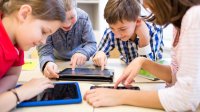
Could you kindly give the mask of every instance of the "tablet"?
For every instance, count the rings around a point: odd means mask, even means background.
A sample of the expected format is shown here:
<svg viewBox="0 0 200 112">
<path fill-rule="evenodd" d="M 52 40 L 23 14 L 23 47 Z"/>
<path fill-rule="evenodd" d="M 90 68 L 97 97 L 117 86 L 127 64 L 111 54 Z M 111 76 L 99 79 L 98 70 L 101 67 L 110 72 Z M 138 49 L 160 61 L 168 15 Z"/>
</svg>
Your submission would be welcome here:
<svg viewBox="0 0 200 112">
<path fill-rule="evenodd" d="M 40 94 L 29 100 L 22 102 L 21 103 L 16 106 L 18 107 L 22 107 L 39 106 L 57 105 L 66 104 L 70 104 L 81 103 L 82 101 L 81 93 L 79 87 L 78 83 L 76 82 L 62 82 L 58 83 L 55 83 L 54 88 L 49 88 L 44 91 Z"/>
<path fill-rule="evenodd" d="M 103 71 L 99 69 L 85 68 L 77 68 L 74 70 L 72 70 L 71 68 L 67 68 L 65 69 L 59 73 L 58 72 L 59 76 L 58 80 L 68 80 L 83 81 L 91 81 L 106 82 L 113 82 L 113 78 L 114 74 L 113 70 L 108 69 L 104 69 Z"/>
<path fill-rule="evenodd" d="M 128 87 L 121 86 L 119 86 L 115 89 L 123 89 L 135 90 L 139 90 L 141 89 L 137 86 L 133 86 L 126 88 Z M 103 88 L 105 88 L 114 89 L 114 86 L 91 86 L 90 89 Z"/>
</svg>

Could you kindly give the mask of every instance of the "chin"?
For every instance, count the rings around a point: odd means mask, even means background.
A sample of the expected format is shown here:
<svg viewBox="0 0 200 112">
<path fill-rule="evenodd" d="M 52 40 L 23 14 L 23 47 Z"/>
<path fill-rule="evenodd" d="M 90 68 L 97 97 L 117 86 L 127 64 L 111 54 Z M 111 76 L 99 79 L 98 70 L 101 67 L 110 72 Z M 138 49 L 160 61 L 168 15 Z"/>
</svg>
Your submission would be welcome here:
<svg viewBox="0 0 200 112">
<path fill-rule="evenodd" d="M 130 39 L 124 38 L 119 40 L 125 41 L 128 41 Z"/>
</svg>

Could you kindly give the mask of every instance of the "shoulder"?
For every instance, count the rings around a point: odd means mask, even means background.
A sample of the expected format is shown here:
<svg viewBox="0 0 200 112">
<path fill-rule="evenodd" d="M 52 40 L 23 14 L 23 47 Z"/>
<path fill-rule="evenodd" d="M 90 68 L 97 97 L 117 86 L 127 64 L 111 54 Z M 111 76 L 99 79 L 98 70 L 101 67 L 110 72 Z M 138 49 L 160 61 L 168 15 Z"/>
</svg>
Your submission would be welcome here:
<svg viewBox="0 0 200 112">
<path fill-rule="evenodd" d="M 182 20 L 181 26 L 181 30 L 182 28 L 185 29 L 186 29 L 190 27 L 190 28 L 199 27 L 200 27 L 200 18 L 199 20 L 200 16 L 200 11 L 199 13 L 200 9 L 200 5 L 196 5 L 198 6 L 194 6 L 189 9 L 188 10 L 184 16 Z"/>
<path fill-rule="evenodd" d="M 83 10 L 79 8 L 77 8 L 76 11 L 77 11 L 78 19 L 88 19 L 89 17 L 89 15 Z"/>
</svg>

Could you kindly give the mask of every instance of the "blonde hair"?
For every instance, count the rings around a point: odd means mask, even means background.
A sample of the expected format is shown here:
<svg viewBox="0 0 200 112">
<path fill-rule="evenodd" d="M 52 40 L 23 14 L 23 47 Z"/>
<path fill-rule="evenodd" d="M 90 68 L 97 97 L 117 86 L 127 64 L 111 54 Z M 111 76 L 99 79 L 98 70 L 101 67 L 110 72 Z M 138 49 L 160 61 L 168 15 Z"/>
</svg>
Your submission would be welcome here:
<svg viewBox="0 0 200 112">
<path fill-rule="evenodd" d="M 66 21 L 65 20 L 65 8 L 64 4 L 62 0 L 0 0 L 0 12 L 1 12 L 5 15 L 9 15 L 20 9 L 21 6 L 25 4 L 27 4 L 31 6 L 32 8 L 32 15 L 37 18 L 43 20 L 58 20 L 62 22 Z"/>
<path fill-rule="evenodd" d="M 63 0 L 63 1 L 65 5 L 65 10 L 68 11 L 72 10 L 72 9 L 77 7 L 77 1 L 75 0 Z"/>
</svg>

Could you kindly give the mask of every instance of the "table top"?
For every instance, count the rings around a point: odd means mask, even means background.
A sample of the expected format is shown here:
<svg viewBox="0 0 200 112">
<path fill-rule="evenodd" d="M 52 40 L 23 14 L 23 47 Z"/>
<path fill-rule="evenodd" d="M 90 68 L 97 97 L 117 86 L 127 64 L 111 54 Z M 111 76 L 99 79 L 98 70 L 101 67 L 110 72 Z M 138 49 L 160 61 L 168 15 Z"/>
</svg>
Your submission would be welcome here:
<svg viewBox="0 0 200 112">
<path fill-rule="evenodd" d="M 36 107 L 32 107 L 18 108 L 12 111 L 17 112 L 34 112 L 38 111 L 47 112 L 91 112 L 116 112 L 126 112 L 139 111 L 144 112 L 142 111 L 155 112 L 159 112 L 163 110 L 157 110 L 153 109 L 145 108 L 130 106 L 124 106 L 126 105 L 111 107 L 106 107 L 94 108 L 87 103 L 87 102 L 83 100 L 82 103 L 78 104 L 64 105 L 46 106 Z M 165 84 L 164 85 L 163 81 L 152 81 L 139 76 L 137 76 L 135 80 L 136 80 L 136 83 L 133 85 L 139 86 L 141 90 L 157 90 L 163 88 L 164 88 Z M 114 71 L 114 83 L 118 79 L 123 72 L 124 68 L 127 66 L 125 63 L 118 59 L 108 59 L 108 65 L 105 67 L 108 69 L 113 69 Z M 32 60 L 37 62 L 37 65 L 35 69 L 30 71 L 22 71 L 21 75 L 20 75 L 18 83 L 23 83 L 33 78 L 39 78 L 44 77 L 40 71 L 38 61 L 36 58 L 35 60 Z M 102 83 L 91 82 L 85 81 L 87 82 L 82 81 L 78 81 L 79 83 L 80 88 L 82 96 L 83 98 L 83 96 L 88 89 L 89 91 L 90 86 L 95 85 L 113 85 L 113 83 L 109 83 L 101 82 Z M 56 61 L 56 62 L 60 71 L 68 67 L 70 67 L 69 62 L 60 61 Z M 90 60 L 84 66 L 80 66 L 82 67 L 91 68 L 95 68 Z"/>
</svg>

